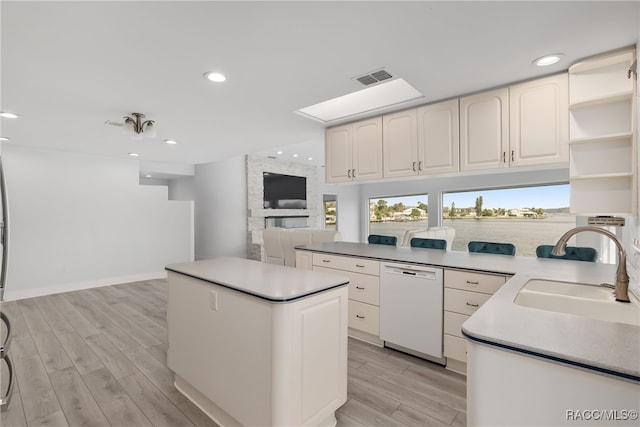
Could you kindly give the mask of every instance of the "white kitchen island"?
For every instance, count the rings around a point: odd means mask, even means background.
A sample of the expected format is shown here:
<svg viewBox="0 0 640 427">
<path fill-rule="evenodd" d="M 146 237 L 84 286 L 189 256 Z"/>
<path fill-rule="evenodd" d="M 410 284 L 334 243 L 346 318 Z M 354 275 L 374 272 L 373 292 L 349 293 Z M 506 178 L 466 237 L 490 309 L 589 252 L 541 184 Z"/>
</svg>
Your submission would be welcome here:
<svg viewBox="0 0 640 427">
<path fill-rule="evenodd" d="M 226 426 L 322 426 L 335 425 L 335 411 L 347 400 L 347 277 L 297 269 L 237 258 L 217 258 L 168 266 L 168 365 L 175 373 L 175 387 L 219 424 Z"/>
</svg>

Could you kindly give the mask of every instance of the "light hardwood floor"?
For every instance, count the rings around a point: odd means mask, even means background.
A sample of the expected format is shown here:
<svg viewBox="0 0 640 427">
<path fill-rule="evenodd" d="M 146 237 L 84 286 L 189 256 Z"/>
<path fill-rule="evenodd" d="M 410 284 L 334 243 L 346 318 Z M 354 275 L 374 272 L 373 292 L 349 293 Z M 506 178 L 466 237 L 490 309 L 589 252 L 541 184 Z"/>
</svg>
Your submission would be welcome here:
<svg viewBox="0 0 640 427">
<path fill-rule="evenodd" d="M 0 426 L 152 426 L 216 426 L 213 422 L 173 387 L 173 375 L 166 365 L 167 335 L 166 309 L 167 289 L 166 280 L 153 280 L 91 289 L 3 303 L 0 308 L 8 315 L 12 324 L 12 339 L 10 350 L 17 378 L 9 411 L 0 414 Z M 337 412 L 338 426 L 464 426 L 466 422 L 466 401 L 465 378 L 436 365 L 390 349 L 376 347 L 350 338 L 349 350 L 348 400 Z M 4 393 L 8 374 L 3 363 L 0 381 Z"/>
</svg>

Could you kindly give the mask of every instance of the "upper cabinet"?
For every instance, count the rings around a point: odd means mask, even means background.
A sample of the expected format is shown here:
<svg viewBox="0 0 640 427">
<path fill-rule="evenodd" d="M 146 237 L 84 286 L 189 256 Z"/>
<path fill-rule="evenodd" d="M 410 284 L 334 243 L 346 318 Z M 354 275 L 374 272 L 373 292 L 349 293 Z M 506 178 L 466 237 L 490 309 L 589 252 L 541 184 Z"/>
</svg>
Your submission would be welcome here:
<svg viewBox="0 0 640 427">
<path fill-rule="evenodd" d="M 325 137 L 325 163 L 326 183 L 344 182 L 358 180 L 368 180 L 382 177 L 382 117 L 375 118 L 327 129 Z"/>
<path fill-rule="evenodd" d="M 616 51 L 589 58 L 575 64 L 569 68 L 570 108 L 570 208 L 572 213 L 587 215 L 615 215 L 636 214 L 638 192 L 636 156 L 635 87 L 634 71 L 635 49 L 630 48 Z"/>
<path fill-rule="evenodd" d="M 527 166 L 551 163 L 567 163 L 569 159 L 568 141 L 569 137 L 568 124 L 569 120 L 568 105 L 568 77 L 566 73 L 512 86 L 509 89 L 509 105 L 510 113 L 509 117 L 510 133 L 509 143 L 510 151 L 509 166 Z"/>
<path fill-rule="evenodd" d="M 509 125 L 508 88 L 500 89 L 460 98 L 460 170 L 470 170 L 493 169 L 507 166 L 507 153 L 509 145 Z"/>
<path fill-rule="evenodd" d="M 568 152 L 568 79 L 566 73 L 466 97 L 460 98 L 460 146 L 461 170 L 476 170 L 539 165 L 555 163 L 567 163 L 569 159 Z"/>
<path fill-rule="evenodd" d="M 416 110 L 414 109 L 383 116 L 383 157 L 384 161 L 383 174 L 385 178 L 409 176 L 418 173 L 417 142 L 417 119 Z"/>
<path fill-rule="evenodd" d="M 328 183 L 385 178 L 393 178 L 463 171 L 494 170 L 507 167 L 528 167 L 551 164 L 567 165 L 569 161 L 569 148 L 568 78 L 566 73 L 485 92 L 398 112 L 359 122 L 331 128 L 326 131 L 326 178 Z"/>
<path fill-rule="evenodd" d="M 383 161 L 385 178 L 449 172 L 457 172 L 459 163 L 458 99 L 451 100 L 383 116 Z"/>
<path fill-rule="evenodd" d="M 458 99 L 451 100 L 421 107 L 417 109 L 418 142 L 418 168 L 420 172 L 429 174 L 434 173 L 455 172 L 459 171 L 459 114 Z"/>
</svg>

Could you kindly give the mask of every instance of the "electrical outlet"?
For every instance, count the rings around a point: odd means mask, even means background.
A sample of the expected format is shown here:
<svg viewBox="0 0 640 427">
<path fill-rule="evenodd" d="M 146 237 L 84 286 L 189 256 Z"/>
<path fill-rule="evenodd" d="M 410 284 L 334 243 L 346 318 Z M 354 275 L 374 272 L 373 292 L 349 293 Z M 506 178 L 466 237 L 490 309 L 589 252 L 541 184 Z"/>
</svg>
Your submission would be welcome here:
<svg viewBox="0 0 640 427">
<path fill-rule="evenodd" d="M 211 310 L 216 311 L 218 310 L 218 297 L 217 292 L 213 291 L 211 291 L 209 297 L 209 303 Z"/>
</svg>

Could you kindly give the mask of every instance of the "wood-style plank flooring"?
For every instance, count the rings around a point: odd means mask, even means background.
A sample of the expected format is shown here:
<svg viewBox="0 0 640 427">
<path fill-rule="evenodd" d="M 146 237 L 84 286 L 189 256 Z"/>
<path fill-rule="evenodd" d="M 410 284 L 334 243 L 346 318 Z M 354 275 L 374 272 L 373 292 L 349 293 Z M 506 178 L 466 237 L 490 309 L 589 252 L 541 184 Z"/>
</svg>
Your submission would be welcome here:
<svg viewBox="0 0 640 427">
<path fill-rule="evenodd" d="M 173 373 L 166 367 L 167 335 L 166 309 L 167 287 L 165 280 L 153 280 L 97 288 L 3 303 L 1 308 L 8 316 L 12 324 L 12 338 L 10 352 L 17 378 L 9 411 L 0 414 L 0 426 L 165 426 L 216 426 L 201 411 L 173 387 Z M 349 350 L 348 400 L 337 412 L 338 426 L 464 426 L 466 422 L 466 401 L 465 378 L 436 365 L 390 349 L 376 347 L 350 338 Z M 7 372 L 3 363 L 0 378 L 2 393 L 6 388 Z"/>
</svg>

